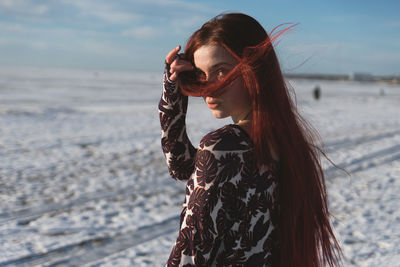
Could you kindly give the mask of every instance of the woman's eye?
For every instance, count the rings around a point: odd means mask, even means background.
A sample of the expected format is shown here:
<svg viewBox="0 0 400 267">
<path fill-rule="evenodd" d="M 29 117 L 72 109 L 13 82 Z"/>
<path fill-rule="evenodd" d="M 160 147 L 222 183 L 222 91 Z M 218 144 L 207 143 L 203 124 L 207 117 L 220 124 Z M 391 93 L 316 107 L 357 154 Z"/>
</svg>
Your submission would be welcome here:
<svg viewBox="0 0 400 267">
<path fill-rule="evenodd" d="M 220 69 L 219 71 L 218 69 L 216 75 L 218 80 L 221 80 L 225 75 L 225 74 L 224 70 Z"/>
<path fill-rule="evenodd" d="M 204 72 L 200 71 L 196 71 L 196 79 L 201 82 L 205 82 L 207 79 L 207 78 Z"/>
<path fill-rule="evenodd" d="M 222 80 L 226 75 L 228 71 L 224 69 L 220 69 L 216 71 L 215 75 L 217 79 L 218 80 Z"/>
</svg>

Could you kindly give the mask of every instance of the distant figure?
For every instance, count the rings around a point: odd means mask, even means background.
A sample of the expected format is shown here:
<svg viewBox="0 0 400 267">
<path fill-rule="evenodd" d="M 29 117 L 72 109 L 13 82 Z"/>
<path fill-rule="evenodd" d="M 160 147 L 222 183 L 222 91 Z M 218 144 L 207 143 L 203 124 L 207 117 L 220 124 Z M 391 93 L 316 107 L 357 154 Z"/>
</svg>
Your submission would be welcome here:
<svg viewBox="0 0 400 267">
<path fill-rule="evenodd" d="M 380 96 L 384 96 L 385 94 L 384 88 L 383 90 L 381 87 L 380 92 Z"/>
<path fill-rule="evenodd" d="M 318 84 L 314 89 L 313 91 L 313 95 L 315 100 L 319 100 L 319 99 L 321 95 L 321 90 Z"/>
</svg>

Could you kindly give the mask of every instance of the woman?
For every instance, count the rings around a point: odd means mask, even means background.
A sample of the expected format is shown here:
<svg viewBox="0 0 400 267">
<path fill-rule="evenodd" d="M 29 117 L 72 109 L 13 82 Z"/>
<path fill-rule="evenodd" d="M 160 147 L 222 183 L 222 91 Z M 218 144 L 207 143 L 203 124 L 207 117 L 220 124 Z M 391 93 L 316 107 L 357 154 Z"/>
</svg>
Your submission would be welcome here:
<svg viewBox="0 0 400 267">
<path fill-rule="evenodd" d="M 330 226 L 324 178 L 319 159 L 319 151 L 314 144 L 316 138 L 305 122 L 299 115 L 288 93 L 271 41 L 290 27 L 271 38 L 256 20 L 244 14 L 232 13 L 217 16 L 206 23 L 190 37 L 183 54 L 178 54 L 180 45 L 167 55 L 163 94 L 159 104 L 159 110 L 162 132 L 162 146 L 172 177 L 186 181 L 186 197 L 182 209 L 179 234 L 166 266 L 313 266 L 338 265 L 340 249 Z M 197 149 L 192 146 L 186 134 L 185 118 L 189 96 L 202 96 L 213 114 L 217 118 L 231 117 L 234 123 L 227 125 L 204 136 Z"/>
</svg>

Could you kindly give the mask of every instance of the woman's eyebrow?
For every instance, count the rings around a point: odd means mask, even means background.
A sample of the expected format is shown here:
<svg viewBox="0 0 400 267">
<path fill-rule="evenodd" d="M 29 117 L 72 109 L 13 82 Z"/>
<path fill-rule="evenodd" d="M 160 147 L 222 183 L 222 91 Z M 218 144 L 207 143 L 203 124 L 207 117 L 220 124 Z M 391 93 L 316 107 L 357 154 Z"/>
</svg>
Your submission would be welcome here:
<svg viewBox="0 0 400 267">
<path fill-rule="evenodd" d="M 210 67 L 210 72 L 211 72 L 219 67 L 223 65 L 225 65 L 234 66 L 230 63 L 224 62 L 220 62 L 218 63 L 217 63 Z M 205 72 L 201 69 L 196 67 L 197 69 L 203 72 Z"/>
<path fill-rule="evenodd" d="M 221 65 L 225 65 L 234 66 L 232 64 L 225 62 L 221 62 L 219 63 L 218 63 L 212 66 L 210 69 L 215 69 L 221 66 Z"/>
</svg>

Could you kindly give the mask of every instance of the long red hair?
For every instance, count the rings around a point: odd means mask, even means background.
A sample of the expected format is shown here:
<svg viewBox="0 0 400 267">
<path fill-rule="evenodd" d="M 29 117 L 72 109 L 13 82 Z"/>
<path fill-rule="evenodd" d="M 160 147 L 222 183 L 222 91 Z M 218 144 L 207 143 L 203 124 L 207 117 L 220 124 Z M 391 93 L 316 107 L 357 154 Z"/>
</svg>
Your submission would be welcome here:
<svg viewBox="0 0 400 267">
<path fill-rule="evenodd" d="M 271 151 L 276 151 L 279 156 L 280 175 L 278 179 L 280 213 L 279 230 L 279 266 L 286 266 L 338 266 L 341 255 L 341 251 L 330 224 L 326 190 L 323 171 L 320 162 L 320 149 L 316 146 L 319 136 L 300 115 L 290 95 L 275 52 L 272 43 L 281 34 L 290 29 L 293 25 L 276 32 L 277 27 L 271 33 L 271 39 L 260 24 L 253 18 L 247 15 L 239 13 L 229 13 L 217 16 L 206 23 L 190 37 L 185 48 L 184 57 L 188 60 L 193 62 L 194 52 L 203 45 L 216 44 L 221 45 L 237 58 L 239 63 L 224 79 L 213 84 L 202 83 L 197 81 L 195 71 L 180 74 L 179 85 L 184 94 L 194 96 L 203 96 L 218 95 L 229 89 L 229 83 L 240 76 L 243 80 L 252 101 L 252 120 L 251 135 L 253 139 L 255 156 L 259 165 L 270 163 L 272 158 Z"/>
</svg>

